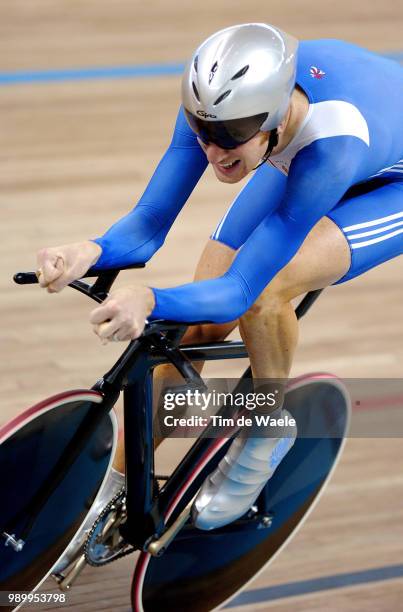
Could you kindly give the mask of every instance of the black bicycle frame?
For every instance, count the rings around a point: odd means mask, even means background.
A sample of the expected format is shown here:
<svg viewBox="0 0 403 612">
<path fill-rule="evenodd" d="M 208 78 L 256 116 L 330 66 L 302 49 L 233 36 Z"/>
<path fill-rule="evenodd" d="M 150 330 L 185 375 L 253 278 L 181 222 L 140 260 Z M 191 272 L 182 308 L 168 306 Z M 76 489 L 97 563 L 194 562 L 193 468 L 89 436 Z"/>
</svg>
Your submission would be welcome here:
<svg viewBox="0 0 403 612">
<path fill-rule="evenodd" d="M 113 389 L 117 382 L 124 391 L 124 416 L 126 471 L 126 493 L 127 521 L 122 530 L 125 539 L 135 547 L 142 548 L 146 547 L 150 539 L 161 534 L 165 526 L 163 518 L 182 485 L 187 481 L 196 464 L 207 453 L 214 442 L 213 438 L 204 437 L 198 439 L 166 483 L 157 497 L 153 497 L 155 481 L 152 418 L 152 371 L 157 365 L 171 363 L 181 372 L 188 384 L 200 384 L 201 380 L 197 371 L 191 366 L 191 362 L 229 359 L 248 358 L 248 353 L 243 342 L 227 341 L 197 345 L 178 346 L 186 327 L 176 323 L 162 321 L 153 323 L 147 329 L 146 334 L 130 345 L 122 357 L 104 377 L 101 389 L 105 393 L 105 384 Z M 208 465 L 194 480 L 180 501 L 176 514 L 189 502 L 204 480 L 209 470 Z M 296 309 L 298 319 L 307 312 L 322 291 L 315 291 L 307 294 Z M 251 381 L 252 377 L 249 367 L 241 379 Z"/>
<path fill-rule="evenodd" d="M 188 384 L 194 387 L 203 387 L 203 381 L 191 362 L 241 358 L 249 357 L 243 342 L 227 341 L 197 345 L 178 346 L 188 325 L 169 321 L 155 321 L 146 325 L 143 336 L 131 342 L 115 364 L 92 388 L 103 393 L 104 400 L 86 420 L 88 438 L 103 414 L 113 408 L 121 389 L 124 395 L 124 417 L 126 468 L 126 493 L 127 521 L 121 528 L 122 534 L 129 543 L 140 549 L 145 549 L 151 539 L 161 535 L 165 527 L 164 517 L 183 484 L 187 482 L 194 467 L 207 452 L 215 440 L 207 437 L 198 438 L 185 457 L 166 482 L 158 496 L 154 495 L 155 489 L 152 397 L 152 382 L 153 370 L 157 365 L 171 363 L 177 368 Z M 104 300 L 119 271 L 111 270 L 104 273 L 91 271 L 85 276 L 98 276 L 97 281 L 91 286 L 78 280 L 69 285 L 100 303 Z M 207 475 L 209 468 L 207 464 L 187 489 L 177 506 L 178 513 L 191 500 Z M 298 319 L 307 312 L 322 291 L 318 290 L 307 294 L 296 309 Z M 51 489 L 59 479 L 55 474 L 55 483 L 48 481 L 46 491 L 42 491 L 36 502 L 32 520 L 51 493 Z M 19 285 L 38 282 L 34 273 L 18 273 L 14 278 Z M 64 473 L 74 460 L 75 454 L 74 451 L 63 455 L 63 465 L 57 467 Z M 238 385 L 251 384 L 251 373 L 248 367 Z M 81 430 L 80 444 L 85 441 L 86 433 Z"/>
</svg>

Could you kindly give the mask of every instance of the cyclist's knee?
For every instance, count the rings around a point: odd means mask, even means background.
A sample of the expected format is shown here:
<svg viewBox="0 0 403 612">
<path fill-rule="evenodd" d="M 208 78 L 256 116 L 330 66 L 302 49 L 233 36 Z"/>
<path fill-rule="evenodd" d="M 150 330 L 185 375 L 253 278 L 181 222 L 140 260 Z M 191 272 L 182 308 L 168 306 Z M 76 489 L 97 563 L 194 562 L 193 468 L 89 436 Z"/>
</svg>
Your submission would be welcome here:
<svg viewBox="0 0 403 612">
<path fill-rule="evenodd" d="M 243 316 L 241 321 L 246 322 L 259 318 L 265 318 L 269 316 L 273 316 L 277 313 L 281 312 L 287 302 L 280 298 L 280 296 L 270 292 L 264 292 Z"/>
<path fill-rule="evenodd" d="M 257 317 L 263 317 L 272 316 L 281 313 L 284 309 L 288 307 L 292 299 L 301 295 L 304 291 L 293 279 L 291 274 L 287 271 L 283 270 L 277 275 L 265 289 L 247 312 L 243 315 L 242 320 L 246 322 Z"/>
</svg>

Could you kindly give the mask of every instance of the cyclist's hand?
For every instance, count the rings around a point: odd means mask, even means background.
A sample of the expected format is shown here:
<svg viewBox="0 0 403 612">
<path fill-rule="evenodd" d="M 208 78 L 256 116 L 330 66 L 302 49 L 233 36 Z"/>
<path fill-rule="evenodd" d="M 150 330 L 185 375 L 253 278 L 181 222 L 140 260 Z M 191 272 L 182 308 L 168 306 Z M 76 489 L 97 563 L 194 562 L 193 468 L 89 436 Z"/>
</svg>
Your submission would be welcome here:
<svg viewBox="0 0 403 612">
<path fill-rule="evenodd" d="M 155 304 L 154 294 L 150 288 L 142 286 L 128 286 L 117 289 L 111 293 L 101 306 L 94 309 L 90 316 L 90 321 L 93 325 L 93 330 L 100 338 L 104 345 L 109 341 L 126 341 L 133 340 L 139 337 L 143 331 L 147 318 L 151 312 Z"/>
<path fill-rule="evenodd" d="M 71 282 L 82 277 L 92 265 L 94 265 L 100 256 L 102 251 L 101 247 L 97 243 L 90 241 L 85 241 L 56 247 L 45 248 L 40 250 L 37 255 L 38 279 L 40 286 L 46 288 L 49 293 L 59 292 Z"/>
</svg>

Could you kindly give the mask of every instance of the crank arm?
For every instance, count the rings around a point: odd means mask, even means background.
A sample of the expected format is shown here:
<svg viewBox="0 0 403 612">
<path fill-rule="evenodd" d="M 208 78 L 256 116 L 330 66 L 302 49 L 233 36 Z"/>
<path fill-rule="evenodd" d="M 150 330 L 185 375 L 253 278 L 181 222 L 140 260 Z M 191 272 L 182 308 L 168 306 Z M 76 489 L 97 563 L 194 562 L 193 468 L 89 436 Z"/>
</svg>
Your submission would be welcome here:
<svg viewBox="0 0 403 612">
<path fill-rule="evenodd" d="M 159 556 L 163 554 L 163 553 L 177 534 L 183 527 L 187 521 L 190 516 L 193 503 L 195 498 L 194 497 L 179 515 L 173 524 L 163 533 L 161 537 L 156 540 L 154 540 L 148 545 L 147 550 L 152 556 Z"/>
<path fill-rule="evenodd" d="M 56 581 L 58 585 L 60 590 L 65 591 L 69 590 L 71 586 L 86 565 L 86 559 L 83 553 L 74 564 L 71 569 L 65 574 L 52 574 L 52 576 Z"/>
</svg>

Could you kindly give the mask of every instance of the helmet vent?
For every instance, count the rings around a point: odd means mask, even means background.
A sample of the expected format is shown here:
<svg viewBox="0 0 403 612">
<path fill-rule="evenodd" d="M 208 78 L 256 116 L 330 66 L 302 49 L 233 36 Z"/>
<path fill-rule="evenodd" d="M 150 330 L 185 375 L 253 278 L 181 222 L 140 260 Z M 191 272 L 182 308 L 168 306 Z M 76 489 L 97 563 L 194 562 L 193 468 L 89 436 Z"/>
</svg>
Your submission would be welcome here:
<svg viewBox="0 0 403 612">
<path fill-rule="evenodd" d="M 198 102 L 200 102 L 200 98 L 198 90 L 194 82 L 195 81 L 192 81 L 192 85 L 193 91 Z"/>
<path fill-rule="evenodd" d="M 197 55 L 194 59 L 194 69 L 197 74 L 198 71 L 198 57 Z"/>
<path fill-rule="evenodd" d="M 218 66 L 218 62 L 216 61 L 213 65 L 210 72 L 209 77 L 209 86 L 217 70 Z"/>
<path fill-rule="evenodd" d="M 236 73 L 231 79 L 231 80 L 235 80 L 245 75 L 245 74 L 248 70 L 249 69 L 249 65 L 246 65 Z"/>
<path fill-rule="evenodd" d="M 223 93 L 223 94 L 219 96 L 215 102 L 214 101 L 213 106 L 215 106 L 221 103 L 231 92 L 231 90 L 228 90 Z"/>
</svg>

